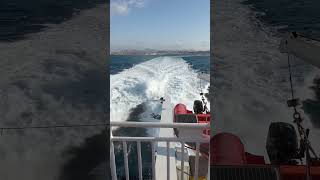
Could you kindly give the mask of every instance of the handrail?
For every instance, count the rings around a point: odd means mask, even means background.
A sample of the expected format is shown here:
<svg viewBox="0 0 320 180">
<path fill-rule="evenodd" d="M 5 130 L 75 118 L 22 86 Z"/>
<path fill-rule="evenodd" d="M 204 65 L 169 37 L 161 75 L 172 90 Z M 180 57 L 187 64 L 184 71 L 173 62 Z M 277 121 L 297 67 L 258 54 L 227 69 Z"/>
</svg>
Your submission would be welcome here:
<svg viewBox="0 0 320 180">
<path fill-rule="evenodd" d="M 110 126 L 127 127 L 131 127 L 154 128 L 195 128 L 199 129 L 210 128 L 210 124 L 208 123 L 170 123 L 152 122 L 117 122 L 111 121 L 110 124 Z"/>
<path fill-rule="evenodd" d="M 170 142 L 180 142 L 182 145 L 181 157 L 185 157 L 184 146 L 185 142 L 189 142 L 196 143 L 195 174 L 195 180 L 199 179 L 198 178 L 199 165 L 200 147 L 200 143 L 207 143 L 210 141 L 209 138 L 203 137 L 135 137 L 117 136 L 113 136 L 111 131 L 111 136 L 110 140 L 111 145 L 110 156 L 111 164 L 110 162 L 111 168 L 112 180 L 117 180 L 116 166 L 115 159 L 114 146 L 114 142 L 121 142 L 122 146 L 124 147 L 123 152 L 124 152 L 125 174 L 126 180 L 129 180 L 129 173 L 128 162 L 127 142 L 137 142 L 137 148 L 138 164 L 137 162 L 139 173 L 139 180 L 142 180 L 142 169 L 141 146 L 141 142 L 151 142 L 152 146 L 152 179 L 154 180 L 156 179 L 155 174 L 155 156 L 156 152 L 155 143 L 166 142 L 167 146 L 166 147 L 168 152 L 170 147 Z M 206 123 L 170 123 L 148 122 L 111 122 L 110 125 L 112 127 L 126 127 L 157 128 L 168 128 L 191 129 L 189 128 L 196 129 L 203 129 L 210 128 L 210 125 Z M 183 179 L 184 160 L 181 160 L 181 178 Z M 169 152 L 167 154 L 167 163 L 169 163 Z M 167 166 L 167 175 L 169 171 Z"/>
<path fill-rule="evenodd" d="M 110 139 L 112 141 L 136 141 L 153 142 L 193 142 L 195 141 L 205 143 L 205 142 L 209 142 L 209 139 L 205 139 L 205 137 L 201 138 L 185 138 L 167 137 L 121 137 L 115 136 Z"/>
</svg>

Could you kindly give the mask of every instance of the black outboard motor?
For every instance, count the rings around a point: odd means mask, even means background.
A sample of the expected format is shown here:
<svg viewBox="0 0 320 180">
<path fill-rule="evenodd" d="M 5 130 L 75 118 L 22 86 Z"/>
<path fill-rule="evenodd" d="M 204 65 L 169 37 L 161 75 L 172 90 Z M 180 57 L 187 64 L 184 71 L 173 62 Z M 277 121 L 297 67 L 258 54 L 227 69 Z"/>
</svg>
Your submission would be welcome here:
<svg viewBox="0 0 320 180">
<path fill-rule="evenodd" d="M 193 109 L 195 114 L 202 114 L 204 110 L 203 107 L 202 101 L 198 100 L 195 100 L 193 105 Z"/>
<path fill-rule="evenodd" d="M 275 122 L 270 124 L 269 129 L 266 146 L 267 151 L 271 164 L 289 164 L 293 162 L 296 157 L 298 150 L 298 142 L 297 135 L 295 129 L 291 124 L 283 122 Z"/>
</svg>

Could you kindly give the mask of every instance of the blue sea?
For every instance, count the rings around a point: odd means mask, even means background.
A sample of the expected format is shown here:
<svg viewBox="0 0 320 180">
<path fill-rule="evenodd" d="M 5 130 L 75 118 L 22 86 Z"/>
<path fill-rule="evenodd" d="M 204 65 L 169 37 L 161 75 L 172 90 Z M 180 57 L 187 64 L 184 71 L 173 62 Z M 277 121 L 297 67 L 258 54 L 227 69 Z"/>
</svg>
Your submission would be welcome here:
<svg viewBox="0 0 320 180">
<path fill-rule="evenodd" d="M 128 69 L 133 67 L 133 66 L 138 64 L 155 58 L 160 57 L 161 56 L 149 55 L 111 55 L 110 72 L 111 75 L 117 74 L 125 69 Z M 188 63 L 188 64 L 192 66 L 192 68 L 198 71 L 200 71 L 204 73 L 209 73 L 210 63 L 210 57 L 208 56 L 179 56 L 184 60 Z"/>
<path fill-rule="evenodd" d="M 278 27 L 278 32 L 286 32 L 295 31 L 305 35 L 311 38 L 320 39 L 320 14 L 319 9 L 320 5 L 320 1 L 316 0 L 290 0 L 292 1 L 284 0 L 247 0 L 242 3 L 251 6 L 252 10 L 259 12 L 256 17 L 268 26 Z"/>
<path fill-rule="evenodd" d="M 28 34 L 32 33 L 36 33 L 45 30 L 48 24 L 58 24 L 70 19 L 71 18 L 82 10 L 95 7 L 96 5 L 106 3 L 106 0 L 61 0 L 57 1 L 51 0 L 42 0 L 44 1 L 32 0 L 27 1 L 19 0 L 2 0 L 0 3 L 0 42 L 11 42 L 25 39 Z"/>
</svg>

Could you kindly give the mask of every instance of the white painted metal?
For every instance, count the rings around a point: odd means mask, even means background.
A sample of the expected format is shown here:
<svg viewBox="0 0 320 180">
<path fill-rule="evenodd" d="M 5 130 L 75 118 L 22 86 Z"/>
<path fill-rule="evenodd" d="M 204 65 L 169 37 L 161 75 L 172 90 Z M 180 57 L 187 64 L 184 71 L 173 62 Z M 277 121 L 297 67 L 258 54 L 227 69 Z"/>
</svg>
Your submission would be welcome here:
<svg viewBox="0 0 320 180">
<path fill-rule="evenodd" d="M 142 162 L 141 147 L 141 141 L 137 141 L 137 146 L 138 160 L 138 166 L 139 176 L 139 180 L 142 180 Z"/>
<path fill-rule="evenodd" d="M 210 168 L 208 170 L 207 176 L 207 180 L 210 180 L 210 170 L 211 172 Z M 210 166 L 210 159 L 208 162 L 208 166 L 209 168 Z"/>
<path fill-rule="evenodd" d="M 142 157 L 139 157 L 139 153 L 141 156 L 141 142 L 150 142 L 152 151 L 152 180 L 177 180 L 177 175 L 175 151 L 175 145 L 177 142 L 186 142 L 195 143 L 199 145 L 201 143 L 208 143 L 210 138 L 205 138 L 201 136 L 195 135 L 195 132 L 202 134 L 201 132 L 205 129 L 210 127 L 210 124 L 185 123 L 173 123 L 172 120 L 173 115 L 172 112 L 173 107 L 169 104 L 164 103 L 161 116 L 161 122 L 158 123 L 154 122 L 110 122 L 111 127 L 130 127 L 153 128 L 159 128 L 159 133 L 158 137 L 127 137 L 119 136 L 115 137 L 111 135 L 111 149 L 110 153 L 112 176 L 112 180 L 117 180 L 116 173 L 116 169 L 114 149 L 114 142 L 122 142 L 124 147 L 125 168 L 126 174 L 126 179 L 129 180 L 128 154 L 127 153 L 127 142 L 137 142 L 138 154 L 139 177 L 141 180 L 142 173 L 139 172 L 142 168 Z M 183 143 L 181 156 L 181 168 L 182 180 L 184 176 L 184 154 L 185 148 Z M 175 137 L 173 132 L 173 128 L 179 129 L 179 132 L 185 132 L 183 136 Z M 198 157 L 195 161 L 199 161 Z M 198 154 L 197 152 L 199 158 L 199 152 Z M 165 172 L 169 172 L 168 174 Z"/>
<path fill-rule="evenodd" d="M 281 40 L 280 47 L 280 52 L 284 53 L 288 53 L 293 55 L 304 61 L 305 61 L 319 68 L 320 68 L 320 58 L 319 60 L 320 54 L 320 43 L 303 37 L 299 36 L 296 37 L 291 34 Z"/>
<path fill-rule="evenodd" d="M 199 164 L 199 147 L 200 143 L 210 142 L 209 141 L 209 139 L 203 138 L 201 139 L 188 137 L 184 138 L 180 137 L 119 137 L 111 136 L 110 149 L 111 147 L 110 153 L 112 180 L 117 180 L 116 171 L 115 157 L 114 150 L 114 142 L 122 142 L 124 149 L 123 147 L 124 154 L 126 179 L 129 178 L 128 156 L 127 151 L 127 142 L 151 142 L 152 154 L 152 179 L 154 180 L 158 180 L 156 177 L 156 167 L 155 169 L 156 163 L 155 157 L 157 153 L 157 160 L 161 159 L 158 151 L 156 154 L 156 150 L 155 145 L 157 142 L 159 147 L 159 142 L 165 142 L 166 152 L 165 154 L 166 164 L 172 161 L 172 155 L 170 155 L 169 160 L 169 162 L 167 156 L 168 150 L 169 150 L 169 154 L 171 154 L 172 154 L 170 150 L 172 145 L 167 142 L 193 142 L 197 144 L 196 154 L 196 171 L 198 170 L 197 164 Z M 170 167 L 172 163 L 170 163 L 170 165 L 167 165 L 161 175 L 166 174 L 165 172 L 169 166 L 170 170 L 170 176 L 168 179 L 173 180 L 177 179 L 169 178 L 171 177 L 175 177 L 177 175 L 172 175 L 172 167 Z M 183 161 L 184 153 L 185 153 L 184 146 L 181 147 L 181 152 L 183 152 L 181 156 L 182 161 Z M 181 167 L 182 173 L 184 173 L 184 168 L 183 170 L 184 162 L 181 162 L 182 166 Z M 196 127 L 200 126 L 198 125 L 200 124 L 192 124 Z M 141 160 L 138 156 L 138 161 L 142 161 L 142 157 Z M 141 126 L 144 123 L 140 123 L 142 124 L 137 126 Z M 174 124 L 172 124 L 172 127 L 174 127 Z M 167 148 L 169 144 L 169 149 L 168 149 Z M 198 172 L 195 172 L 196 175 Z"/>
<path fill-rule="evenodd" d="M 110 145 L 110 157 L 111 163 L 110 161 L 111 170 L 111 174 L 112 180 L 117 180 L 116 167 L 115 161 L 114 146 L 113 142 L 111 140 Z"/>
<path fill-rule="evenodd" d="M 123 153 L 125 166 L 125 170 L 126 180 L 129 180 L 129 175 L 128 160 L 127 145 L 126 141 L 123 141 Z"/>
<path fill-rule="evenodd" d="M 176 161 L 176 165 L 178 172 L 178 180 L 181 180 L 183 175 L 185 180 L 186 179 L 188 180 L 188 178 L 186 178 L 190 173 L 190 168 L 189 159 L 191 155 L 192 157 L 193 151 L 192 149 L 189 149 L 184 146 L 185 147 L 183 150 L 182 145 L 183 147 L 182 142 L 178 142 L 175 147 Z M 182 167 L 182 162 L 183 164 L 183 170 Z"/>
<path fill-rule="evenodd" d="M 181 180 L 184 180 L 184 172 L 185 174 L 184 169 L 184 161 L 185 157 L 184 153 L 185 149 L 184 150 L 185 146 L 185 142 L 181 142 Z"/>
<path fill-rule="evenodd" d="M 166 153 L 167 159 L 167 173 L 166 171 L 167 175 L 167 180 L 170 180 L 170 142 L 167 141 L 167 149 L 166 147 L 167 151 L 167 155 Z"/>
<path fill-rule="evenodd" d="M 152 150 L 152 180 L 155 180 L 155 156 L 156 158 L 155 153 L 155 143 L 153 142 L 151 142 Z"/>
<path fill-rule="evenodd" d="M 196 144 L 196 151 L 195 166 L 195 174 L 194 172 L 195 176 L 194 174 L 194 180 L 198 180 L 199 165 L 199 158 L 200 144 L 198 141 Z"/>
<path fill-rule="evenodd" d="M 175 164 L 176 160 L 175 156 L 175 152 L 174 143 L 158 142 L 157 145 L 157 149 L 156 147 L 157 154 L 155 167 L 156 173 L 156 178 L 157 180 L 168 179 L 173 180 L 177 180 L 177 170 Z M 175 127 L 172 126 L 173 122 L 173 110 L 174 106 L 169 102 L 171 102 L 169 96 L 163 104 L 162 103 L 161 119 L 159 125 L 160 126 L 165 128 L 159 128 L 159 132 L 158 137 L 161 138 L 176 138 L 174 134 L 173 128 L 182 127 L 181 125 L 176 124 Z M 167 156 L 167 155 L 169 151 L 169 160 Z M 169 170 L 169 174 L 165 173 Z M 171 128 L 167 128 L 170 127 L 171 125 Z"/>
<path fill-rule="evenodd" d="M 188 142 L 209 142 L 209 140 L 207 139 L 202 138 L 202 139 L 193 138 L 189 137 L 185 138 L 171 137 L 114 137 L 110 140 L 114 142 L 117 141 L 132 141 L 137 142 L 135 141 L 154 142 L 183 142 L 181 141 Z"/>
<path fill-rule="evenodd" d="M 160 122 L 110 122 L 110 126 L 115 127 L 115 126 L 124 127 L 131 127 L 150 128 L 176 128 L 189 129 L 187 128 L 196 129 L 202 129 L 209 128 L 210 126 L 210 124 L 206 123 L 180 123 L 166 122 L 168 123 Z"/>
</svg>

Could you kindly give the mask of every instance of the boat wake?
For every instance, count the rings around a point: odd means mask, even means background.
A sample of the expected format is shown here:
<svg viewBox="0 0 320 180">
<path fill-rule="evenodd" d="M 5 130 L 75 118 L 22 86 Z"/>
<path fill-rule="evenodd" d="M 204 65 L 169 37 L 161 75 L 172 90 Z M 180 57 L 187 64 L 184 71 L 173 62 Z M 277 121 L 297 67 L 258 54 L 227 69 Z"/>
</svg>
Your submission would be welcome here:
<svg viewBox="0 0 320 180">
<path fill-rule="evenodd" d="M 179 57 L 166 56 L 152 59 L 141 63 L 110 76 L 110 121 L 138 121 L 142 122 L 149 121 L 159 121 L 159 117 L 162 107 L 159 99 L 163 97 L 172 104 L 172 111 L 175 104 L 182 103 L 186 105 L 190 109 L 192 109 L 193 101 L 200 98 L 200 88 L 204 90 L 204 94 L 208 92 L 209 80 L 202 78 L 202 74 L 193 69 L 183 58 Z M 114 136 L 152 136 L 156 134 L 156 129 L 134 128 L 117 128 L 112 130 Z M 149 176 L 151 172 L 151 148 L 150 143 L 144 143 L 142 148 L 143 160 L 143 172 L 144 176 Z M 136 166 L 137 157 L 136 143 L 128 143 L 128 150 L 130 173 L 131 176 L 137 176 L 138 170 Z M 117 173 L 120 177 L 124 177 L 124 173 L 122 144 L 115 142 L 115 150 Z"/>
<path fill-rule="evenodd" d="M 0 42 L 0 54 L 3 60 L 0 61 L 0 127 L 11 127 L 15 128 L 33 126 L 45 126 L 79 124 L 90 124 L 105 123 L 105 102 L 102 98 L 105 94 L 105 57 L 105 52 L 101 50 L 106 48 L 106 18 L 107 3 L 90 9 L 82 10 L 67 21 L 56 24 L 47 24 L 48 28 L 38 33 L 30 33 L 24 40 L 7 43 Z M 0 152 L 1 165 L 0 170 L 0 179 L 14 180 L 18 179 L 31 180 L 58 180 L 82 179 L 91 180 L 96 177 L 89 177 L 92 169 L 106 162 L 105 127 L 84 127 L 78 128 L 72 127 L 64 128 L 18 129 L 5 130 L 1 133 Z M 98 145 L 103 152 L 99 153 Z M 19 6 L 24 2 L 16 2 Z M 99 140 L 103 134 L 104 140 Z M 15 8 L 15 3 L 10 3 Z"/>
<path fill-rule="evenodd" d="M 200 86 L 206 92 L 209 86 L 209 82 L 200 77 L 198 72 L 190 67 L 190 66 L 182 57 L 158 57 L 136 65 L 129 69 L 126 69 L 121 72 L 110 77 L 111 86 L 110 93 L 110 121 L 127 121 L 125 120 L 133 121 L 151 121 L 155 119 L 149 115 L 153 113 L 157 114 L 161 113 L 160 97 L 168 98 L 172 104 L 182 103 L 186 104 L 189 109 L 192 109 L 193 101 L 200 98 L 199 91 L 200 93 Z M 139 119 L 134 120 L 129 117 L 130 112 L 139 105 L 143 104 L 145 108 L 141 114 Z"/>
<path fill-rule="evenodd" d="M 227 0 L 215 2 L 215 12 L 214 21 L 217 25 L 212 32 L 215 34 L 213 41 L 214 63 L 215 70 L 214 75 L 214 88 L 215 94 L 214 99 L 215 127 L 217 131 L 226 131 L 234 133 L 241 137 L 248 151 L 266 156 L 265 143 L 267 135 L 269 124 L 274 121 L 280 121 L 292 123 L 292 117 L 293 111 L 287 107 L 286 102 L 290 97 L 290 91 L 286 55 L 280 53 L 278 49 L 280 41 L 271 29 L 265 26 L 255 18 L 255 13 L 251 11 L 247 6 L 241 4 L 241 0 Z M 315 69 L 294 58 L 293 62 L 295 89 L 296 96 L 303 100 L 312 97 L 313 93 L 309 88 L 310 82 L 314 76 Z M 313 127 L 306 115 L 305 116 L 304 126 L 311 129 L 310 139 L 313 143 L 315 149 L 320 150 L 320 145 L 316 140 L 320 135 L 319 130 Z"/>
</svg>

